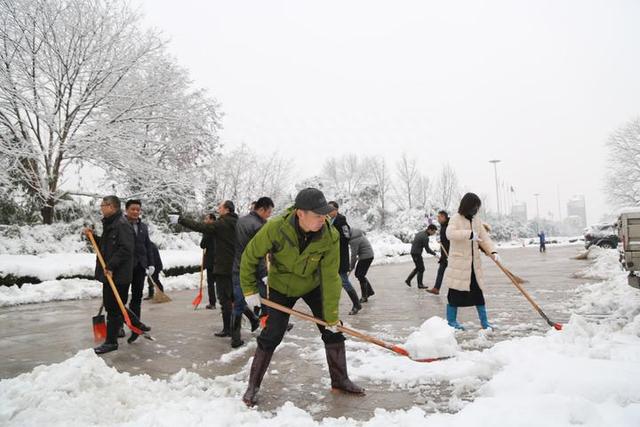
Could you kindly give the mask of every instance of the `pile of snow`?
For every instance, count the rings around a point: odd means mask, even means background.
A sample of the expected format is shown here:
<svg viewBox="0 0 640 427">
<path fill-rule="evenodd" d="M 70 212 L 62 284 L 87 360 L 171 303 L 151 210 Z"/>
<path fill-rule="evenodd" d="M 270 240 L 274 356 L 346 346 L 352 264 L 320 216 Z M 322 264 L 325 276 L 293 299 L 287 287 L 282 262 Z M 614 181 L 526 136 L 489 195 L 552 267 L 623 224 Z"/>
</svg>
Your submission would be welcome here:
<svg viewBox="0 0 640 427">
<path fill-rule="evenodd" d="M 102 285 L 98 282 L 94 280 L 80 279 L 62 279 L 60 280 L 47 281 L 37 284 L 25 284 L 21 287 L 13 286 L 9 287 L 5 286 L 0 286 L 0 307 L 56 301 L 98 298 L 102 298 Z M 199 288 L 199 273 L 171 277 L 160 278 L 166 292 L 169 293 L 175 291 L 194 289 Z"/>
<path fill-rule="evenodd" d="M 640 292 L 627 285 L 623 274 L 613 270 L 605 281 L 582 287 L 576 294 L 576 312 L 562 331 L 551 330 L 543 336 L 532 336 L 504 341 L 485 351 L 459 351 L 455 358 L 435 363 L 418 363 L 366 343 L 349 340 L 347 356 L 351 377 L 366 387 L 401 387 L 417 389 L 442 382 L 449 384 L 453 390 L 448 409 L 457 413 L 428 413 L 423 406 L 390 412 L 379 408 L 368 421 L 357 421 L 349 418 L 314 420 L 311 414 L 288 403 L 273 413 L 247 409 L 239 400 L 247 378 L 246 366 L 235 375 L 206 379 L 183 370 L 166 380 L 154 380 L 147 376 L 119 373 L 89 351 L 82 351 L 63 363 L 35 368 L 32 372 L 0 381 L 0 425 L 121 425 L 152 426 L 172 425 L 317 426 L 484 426 L 507 425 L 530 426 L 606 425 L 635 427 L 640 424 Z M 595 309 L 607 315 L 596 322 L 589 322 L 581 313 L 589 313 Z M 323 363 L 320 356 L 308 358 L 309 348 L 300 349 L 308 363 Z M 602 257 L 612 257 L 611 252 L 602 252 Z"/>
<path fill-rule="evenodd" d="M 622 268 L 619 259 L 619 253 L 617 249 L 604 249 L 597 246 L 593 246 L 588 249 L 586 256 L 587 259 L 594 260 L 594 262 L 582 270 L 573 274 L 573 277 L 605 280 L 617 272 L 622 272 Z"/>
<path fill-rule="evenodd" d="M 418 330 L 409 335 L 404 347 L 413 359 L 421 359 L 445 357 L 449 357 L 454 355 L 460 350 L 455 335 L 455 330 L 449 326 L 445 320 L 435 315 L 423 323 Z"/>
</svg>

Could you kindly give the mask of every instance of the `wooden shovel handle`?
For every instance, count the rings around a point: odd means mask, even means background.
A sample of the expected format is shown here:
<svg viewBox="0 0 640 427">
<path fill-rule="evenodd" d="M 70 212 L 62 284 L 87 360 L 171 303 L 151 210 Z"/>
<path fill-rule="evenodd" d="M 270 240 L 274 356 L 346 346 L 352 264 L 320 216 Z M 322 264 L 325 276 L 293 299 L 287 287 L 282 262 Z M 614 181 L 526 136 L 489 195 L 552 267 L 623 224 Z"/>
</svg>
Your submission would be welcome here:
<svg viewBox="0 0 640 427">
<path fill-rule="evenodd" d="M 407 356 L 409 354 L 402 348 L 388 343 L 355 330 L 341 325 L 339 325 L 335 328 L 339 331 L 360 339 L 382 347 L 400 354 Z M 277 310 L 314 323 L 326 327 L 330 326 L 328 323 L 311 315 L 287 307 L 272 301 L 268 299 L 262 298 L 261 303 Z"/>
<path fill-rule="evenodd" d="M 533 307 L 549 325 L 555 327 L 555 323 L 550 320 L 530 295 L 516 279 L 515 276 L 498 261 L 494 260 L 496 264 L 511 281 L 522 294 L 529 302 Z"/>
</svg>

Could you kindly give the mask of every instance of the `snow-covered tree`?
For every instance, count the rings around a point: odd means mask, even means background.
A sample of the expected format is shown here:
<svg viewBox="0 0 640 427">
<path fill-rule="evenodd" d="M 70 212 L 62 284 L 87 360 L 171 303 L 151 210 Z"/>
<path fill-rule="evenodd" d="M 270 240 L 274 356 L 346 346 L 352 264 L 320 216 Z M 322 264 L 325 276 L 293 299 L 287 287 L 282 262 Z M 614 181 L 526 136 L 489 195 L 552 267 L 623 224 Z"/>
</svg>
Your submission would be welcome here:
<svg viewBox="0 0 640 427">
<path fill-rule="evenodd" d="M 610 202 L 617 206 L 627 206 L 640 205 L 640 117 L 636 117 L 614 131 L 610 136 L 607 142 L 607 146 L 609 150 L 606 189 L 608 198 Z"/>
<path fill-rule="evenodd" d="M 199 158 L 216 148 L 219 122 L 216 103 L 202 92 L 191 90 L 185 72 L 177 67 L 164 51 L 164 43 L 156 33 L 141 31 L 140 16 L 132 11 L 124 0 L 55 1 L 51 0 L 0 0 L 0 155 L 11 157 L 11 173 L 0 176 L 4 184 L 22 187 L 36 199 L 45 223 L 52 223 L 56 203 L 66 197 L 61 188 L 67 168 L 89 163 L 103 167 L 117 187 L 141 196 L 159 195 L 171 188 L 184 188 L 177 172 L 199 164 Z"/>
<path fill-rule="evenodd" d="M 240 213 L 247 212 L 251 202 L 262 196 L 267 196 L 273 199 L 277 210 L 287 207 L 291 202 L 289 178 L 291 170 L 291 161 L 276 153 L 263 157 L 244 144 L 243 144 L 217 157 L 213 162 L 216 166 L 213 173 L 207 173 L 205 196 L 205 202 L 208 208 L 213 208 L 222 200 L 232 200 Z"/>
<path fill-rule="evenodd" d="M 454 169 L 448 164 L 448 163 L 444 163 L 433 188 L 434 199 L 434 203 L 438 208 L 450 211 L 457 202 L 460 197 L 459 185 L 457 175 Z"/>
<path fill-rule="evenodd" d="M 410 159 L 407 153 L 403 153 L 400 159 L 396 164 L 397 185 L 396 190 L 397 200 L 396 204 L 404 208 L 412 209 L 415 204 L 415 194 L 420 176 L 415 159 Z"/>
</svg>

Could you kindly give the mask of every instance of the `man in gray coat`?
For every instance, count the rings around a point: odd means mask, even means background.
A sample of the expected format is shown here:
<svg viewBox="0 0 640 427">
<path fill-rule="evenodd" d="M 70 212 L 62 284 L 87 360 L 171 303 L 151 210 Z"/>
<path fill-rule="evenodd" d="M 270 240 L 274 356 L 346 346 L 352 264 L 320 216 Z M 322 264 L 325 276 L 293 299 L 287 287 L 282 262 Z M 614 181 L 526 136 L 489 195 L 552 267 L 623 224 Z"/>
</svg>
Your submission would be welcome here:
<svg viewBox="0 0 640 427">
<path fill-rule="evenodd" d="M 252 331 L 258 328 L 259 322 L 251 308 L 247 307 L 240 284 L 240 263 L 242 254 L 246 246 L 267 221 L 271 215 L 274 207 L 274 203 L 270 197 L 262 197 L 252 204 L 253 209 L 250 213 L 240 218 L 236 225 L 235 255 L 232 270 L 232 278 L 234 303 L 233 314 L 231 324 L 231 347 L 236 348 L 244 344 L 241 338 L 241 319 L 243 314 L 247 316 L 250 320 L 252 325 Z M 265 259 L 261 259 L 256 269 L 255 276 L 260 289 L 265 288 L 263 280 L 268 274 Z M 266 294 L 260 296 L 266 297 Z"/>
<path fill-rule="evenodd" d="M 353 228 L 351 230 L 351 238 L 349 242 L 351 253 L 350 271 L 355 270 L 355 276 L 359 281 L 361 289 L 361 297 L 360 302 L 364 303 L 368 302 L 368 298 L 375 294 L 369 281 L 366 276 L 369 269 L 374 259 L 374 252 L 371 244 L 362 230 Z"/>
<path fill-rule="evenodd" d="M 435 252 L 429 247 L 429 237 L 433 235 L 437 232 L 437 228 L 434 224 L 430 224 L 425 231 L 417 232 L 412 243 L 411 254 L 415 267 L 408 277 L 404 282 L 411 288 L 411 280 L 417 275 L 418 288 L 423 289 L 427 288 L 423 284 L 423 276 L 425 269 L 424 262 L 422 258 L 422 253 L 423 249 L 433 256 L 437 256 Z"/>
</svg>

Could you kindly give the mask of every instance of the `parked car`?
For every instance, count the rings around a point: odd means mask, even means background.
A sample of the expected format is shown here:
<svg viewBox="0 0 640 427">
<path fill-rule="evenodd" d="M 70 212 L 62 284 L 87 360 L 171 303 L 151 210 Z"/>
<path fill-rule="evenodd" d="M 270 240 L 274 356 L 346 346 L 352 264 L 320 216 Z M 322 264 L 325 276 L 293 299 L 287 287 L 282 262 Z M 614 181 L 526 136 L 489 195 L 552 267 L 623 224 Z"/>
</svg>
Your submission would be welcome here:
<svg viewBox="0 0 640 427">
<path fill-rule="evenodd" d="M 585 243 L 585 248 L 587 249 L 595 245 L 607 249 L 613 249 L 617 248 L 620 240 L 615 225 L 611 224 L 596 224 L 598 225 L 593 225 L 587 228 L 584 233 Z"/>
</svg>

